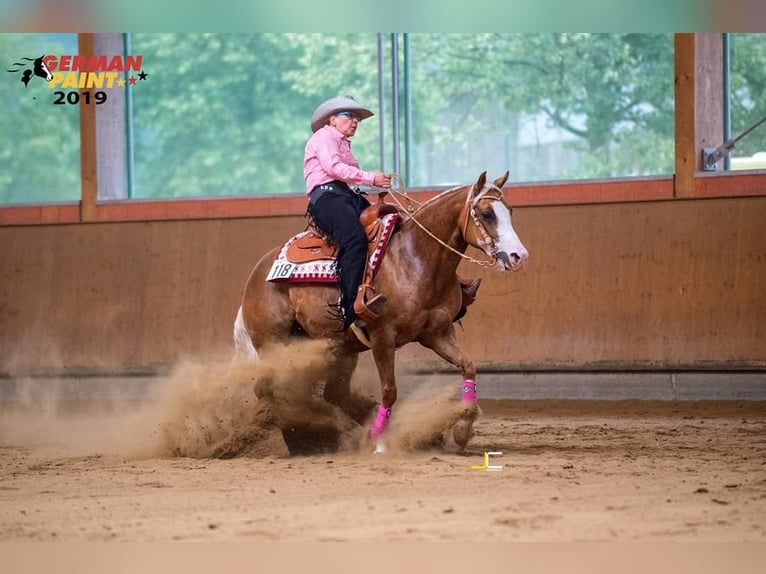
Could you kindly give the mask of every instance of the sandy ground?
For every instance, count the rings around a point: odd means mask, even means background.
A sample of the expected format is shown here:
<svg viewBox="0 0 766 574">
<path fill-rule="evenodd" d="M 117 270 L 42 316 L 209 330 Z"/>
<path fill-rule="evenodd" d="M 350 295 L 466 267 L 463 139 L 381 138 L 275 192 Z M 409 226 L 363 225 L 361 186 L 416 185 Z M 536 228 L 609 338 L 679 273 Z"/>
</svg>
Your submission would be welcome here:
<svg viewBox="0 0 766 574">
<path fill-rule="evenodd" d="M 291 456 L 282 437 L 285 419 L 263 419 L 260 401 L 252 399 L 251 378 L 210 376 L 211 371 L 185 369 L 183 389 L 147 403 L 68 404 L 32 397 L 23 404 L 3 405 L 0 421 L 0 541 L 422 541 L 766 541 L 766 403 L 751 401 L 481 401 L 482 414 L 474 425 L 475 435 L 463 452 L 449 439 L 427 443 L 411 438 L 456 405 L 452 399 L 427 390 L 402 398 L 395 409 L 388 454 L 374 455 L 362 429 L 339 423 L 339 442 L 319 440 L 320 448 L 340 450 Z M 485 452 L 500 452 L 488 460 L 500 470 L 481 469 Z M 303 447 L 315 438 L 306 430 L 301 438 Z"/>
</svg>

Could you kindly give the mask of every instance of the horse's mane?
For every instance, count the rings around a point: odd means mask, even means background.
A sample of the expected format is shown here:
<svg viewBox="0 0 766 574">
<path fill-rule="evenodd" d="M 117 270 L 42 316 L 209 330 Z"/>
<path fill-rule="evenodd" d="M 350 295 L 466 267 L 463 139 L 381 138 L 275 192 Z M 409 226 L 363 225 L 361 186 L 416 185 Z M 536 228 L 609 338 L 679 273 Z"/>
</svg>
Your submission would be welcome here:
<svg viewBox="0 0 766 574">
<path fill-rule="evenodd" d="M 420 204 L 417 209 L 409 215 L 414 215 L 418 213 L 433 203 L 440 201 L 446 196 L 465 187 L 465 185 L 458 185 L 458 186 L 447 189 Z"/>
<path fill-rule="evenodd" d="M 409 214 L 410 217 L 414 216 L 430 205 L 442 201 L 445 197 L 472 185 L 473 184 L 464 184 L 462 185 L 456 186 L 443 191 L 423 203 L 414 211 Z M 498 189 L 494 184 L 487 182 L 479 193 L 476 194 L 473 203 L 477 202 L 486 194 L 493 189 L 497 190 Z"/>
</svg>

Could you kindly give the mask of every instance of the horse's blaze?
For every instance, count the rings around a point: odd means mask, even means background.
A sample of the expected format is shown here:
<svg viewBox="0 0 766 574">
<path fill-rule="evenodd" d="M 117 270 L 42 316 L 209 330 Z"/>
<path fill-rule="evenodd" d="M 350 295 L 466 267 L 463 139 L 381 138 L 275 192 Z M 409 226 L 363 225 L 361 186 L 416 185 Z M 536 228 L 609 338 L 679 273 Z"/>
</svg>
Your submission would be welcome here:
<svg viewBox="0 0 766 574">
<path fill-rule="evenodd" d="M 511 215 L 507 208 L 500 202 L 494 202 L 492 206 L 497 218 L 497 236 L 495 240 L 495 246 L 498 252 L 497 256 L 503 263 L 504 270 L 510 269 L 514 271 L 520 270 L 528 257 L 528 252 L 515 231 L 512 224 Z"/>
</svg>

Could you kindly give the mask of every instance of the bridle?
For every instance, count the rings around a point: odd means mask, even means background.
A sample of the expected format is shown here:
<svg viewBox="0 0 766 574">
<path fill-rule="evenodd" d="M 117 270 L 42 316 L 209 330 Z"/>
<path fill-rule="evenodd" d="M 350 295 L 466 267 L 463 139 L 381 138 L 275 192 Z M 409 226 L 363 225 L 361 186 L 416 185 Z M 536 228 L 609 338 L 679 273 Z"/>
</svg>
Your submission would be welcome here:
<svg viewBox="0 0 766 574">
<path fill-rule="evenodd" d="M 473 186 L 469 184 L 463 212 L 465 211 L 464 223 L 461 227 L 461 233 L 465 239 L 467 235 L 469 218 L 473 220 L 480 238 L 478 242 L 485 254 L 492 259 L 488 261 L 478 260 L 457 250 L 436 236 L 414 217 L 424 207 L 443 195 L 459 189 L 463 186 L 458 186 L 447 190 L 422 204 L 409 197 L 405 191 L 391 189 L 391 196 L 400 208 L 408 213 L 411 220 L 422 230 L 439 244 L 460 257 L 470 262 L 486 268 L 493 267 L 498 259 L 497 255 L 498 251 L 494 241 L 476 214 L 476 205 L 481 199 L 489 198 L 495 201 L 501 201 L 506 208 L 510 209 L 505 200 L 501 189 L 491 183 L 486 183 L 480 192 L 472 197 Z M 404 207 L 397 197 L 397 194 L 403 196 L 407 204 L 407 208 Z M 398 182 L 401 189 L 401 180 L 398 175 L 392 173 L 392 179 Z M 417 207 L 413 209 L 412 205 L 417 203 Z"/>
<path fill-rule="evenodd" d="M 500 201 L 510 212 L 510 208 L 506 203 L 501 189 L 491 183 L 486 183 L 482 190 L 473 197 L 470 190 L 467 195 L 464 209 L 466 213 L 461 230 L 464 238 L 466 238 L 468 229 L 469 217 L 473 220 L 480 238 L 478 241 L 485 253 L 492 258 L 492 265 L 497 261 L 497 255 L 498 251 L 494 241 L 487 231 L 485 226 L 481 222 L 476 213 L 476 206 L 480 200 L 487 198 L 496 201 Z"/>
</svg>

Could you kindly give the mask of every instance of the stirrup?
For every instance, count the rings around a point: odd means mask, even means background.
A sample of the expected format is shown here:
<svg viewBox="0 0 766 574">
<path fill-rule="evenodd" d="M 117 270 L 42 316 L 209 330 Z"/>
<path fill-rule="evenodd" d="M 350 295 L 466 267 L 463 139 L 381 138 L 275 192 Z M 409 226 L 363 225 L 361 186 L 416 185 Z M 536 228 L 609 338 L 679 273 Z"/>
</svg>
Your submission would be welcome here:
<svg viewBox="0 0 766 574">
<path fill-rule="evenodd" d="M 359 326 L 358 321 L 356 321 L 349 326 L 349 330 L 356 336 L 359 341 L 367 347 L 371 349 L 372 344 L 366 331 L 363 326 Z"/>
<path fill-rule="evenodd" d="M 366 286 L 361 285 L 356 299 L 354 303 L 354 311 L 359 318 L 359 326 L 364 327 L 369 322 L 377 319 L 387 301 L 386 295 L 380 294 L 376 295 L 366 302 L 364 300 L 363 291 Z"/>
</svg>

